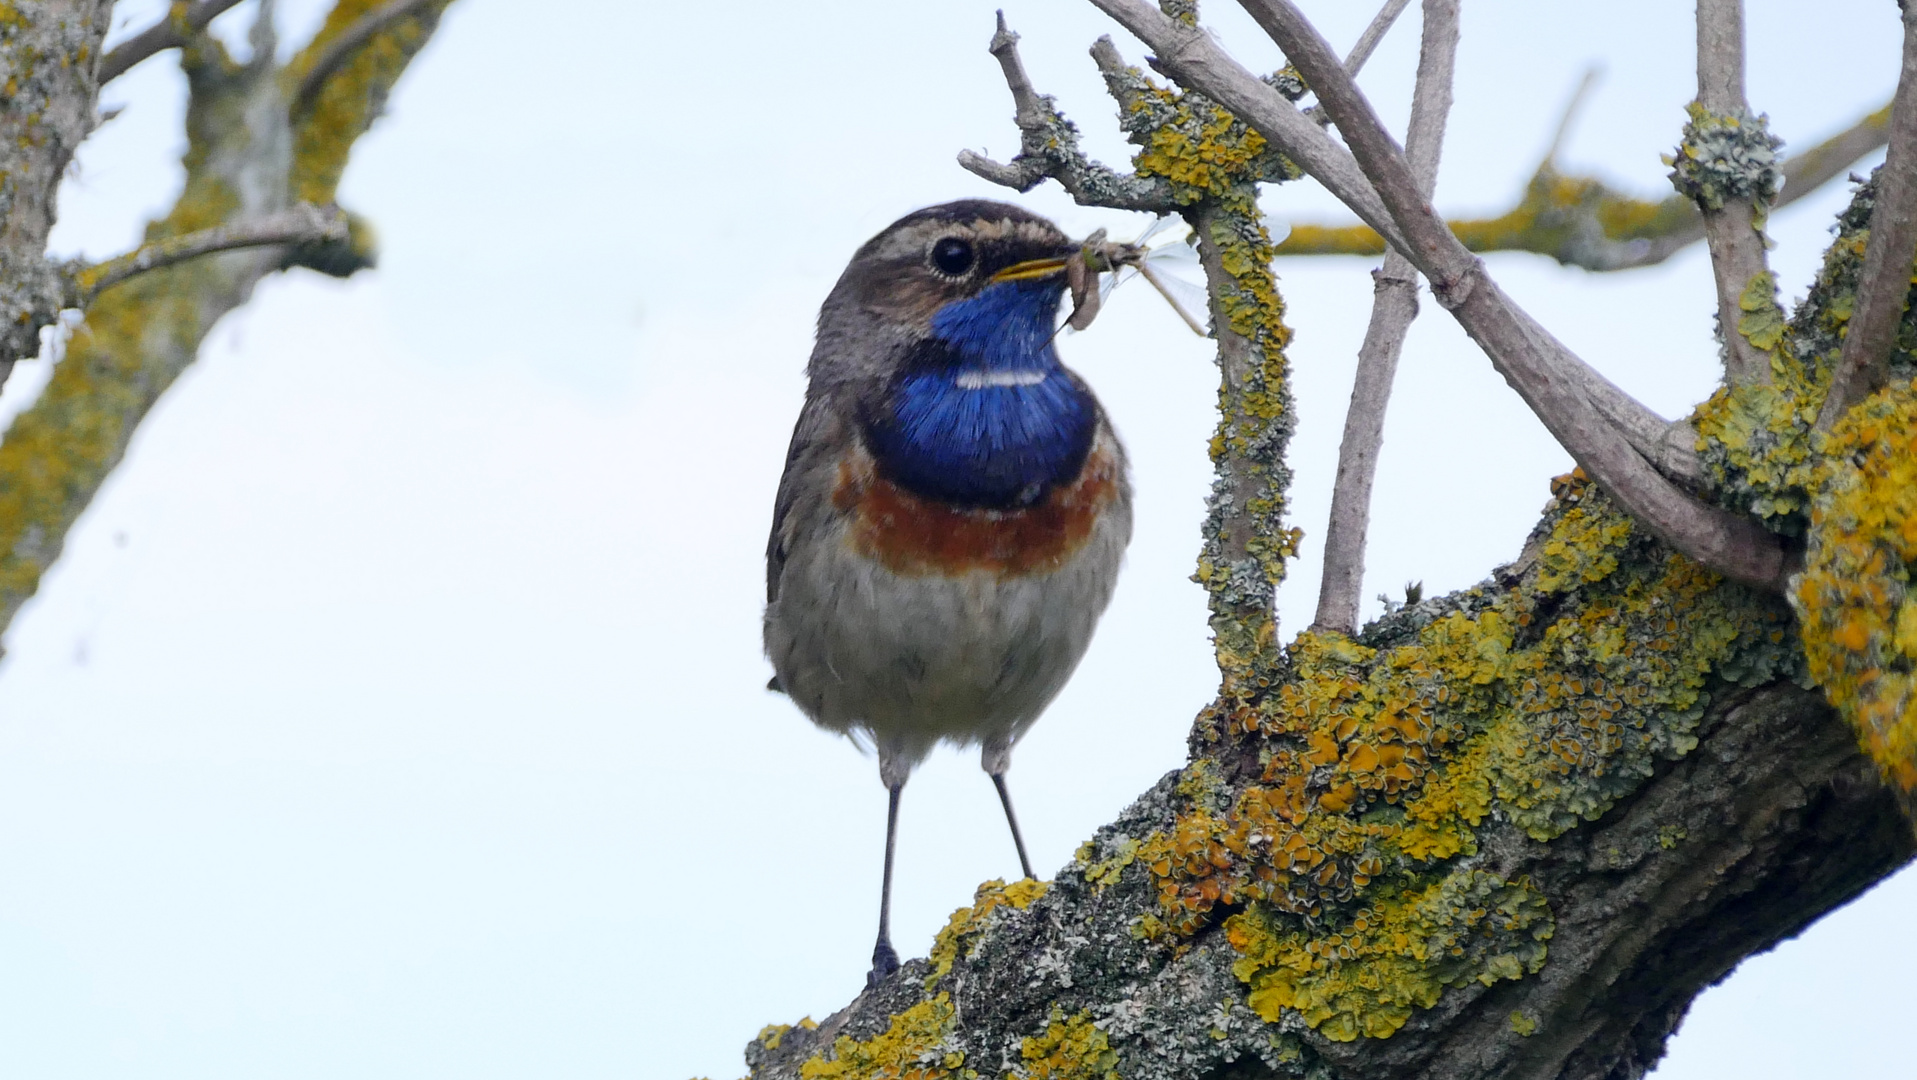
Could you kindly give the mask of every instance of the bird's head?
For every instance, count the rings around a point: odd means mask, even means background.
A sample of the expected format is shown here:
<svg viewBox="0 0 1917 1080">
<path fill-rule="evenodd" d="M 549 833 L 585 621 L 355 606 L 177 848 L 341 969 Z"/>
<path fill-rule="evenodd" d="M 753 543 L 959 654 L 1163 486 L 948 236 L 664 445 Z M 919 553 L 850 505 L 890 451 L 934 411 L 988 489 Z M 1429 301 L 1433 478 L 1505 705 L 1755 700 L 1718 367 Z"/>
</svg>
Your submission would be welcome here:
<svg viewBox="0 0 1917 1080">
<path fill-rule="evenodd" d="M 1097 255 L 1047 220 L 1014 205 L 982 200 L 964 200 L 921 209 L 893 223 L 858 250 L 822 308 L 812 376 L 830 380 L 890 377 L 906 364 L 924 361 L 928 345 L 949 362 L 985 369 L 1019 369 L 1056 361 L 1051 349 L 1061 298 L 1070 289 L 1078 300 L 1096 289 Z"/>
</svg>

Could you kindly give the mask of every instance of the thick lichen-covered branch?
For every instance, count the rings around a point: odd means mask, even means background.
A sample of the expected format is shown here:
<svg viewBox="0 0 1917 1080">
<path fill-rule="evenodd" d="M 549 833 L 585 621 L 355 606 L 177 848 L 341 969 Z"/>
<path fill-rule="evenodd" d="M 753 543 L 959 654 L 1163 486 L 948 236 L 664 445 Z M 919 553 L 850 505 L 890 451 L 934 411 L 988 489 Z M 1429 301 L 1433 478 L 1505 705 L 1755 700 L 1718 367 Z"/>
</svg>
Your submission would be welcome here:
<svg viewBox="0 0 1917 1080">
<path fill-rule="evenodd" d="M 322 228 L 284 233 L 305 243 L 225 251 L 139 274 L 99 294 L 38 401 L 16 419 L 0 445 L 0 629 L 9 623 L 61 550 L 67 531 L 92 499 L 157 399 L 192 361 L 206 335 L 220 318 L 245 302 L 262 277 L 293 264 L 347 272 L 371 260 L 370 238 L 363 228 L 344 232 L 330 219 Z M 170 212 L 147 226 L 147 249 L 165 254 L 270 223 L 289 224 L 298 204 L 329 205 L 355 139 L 368 128 L 395 81 L 428 38 L 438 8 L 392 26 L 338 70 L 300 125 L 290 124 L 286 94 L 312 50 L 364 14 L 365 3 L 344 0 L 332 11 L 318 39 L 286 70 L 276 66 L 270 22 L 255 25 L 253 63 L 236 64 L 216 41 L 202 34 L 180 53 L 189 83 L 184 189 Z"/>
<path fill-rule="evenodd" d="M 1776 600 L 1724 582 L 1651 539 L 1586 479 L 1561 477 L 1551 506 L 1520 559 L 1474 590 L 1409 606 L 1354 638 L 1309 632 L 1292 644 L 1283 676 L 1256 696 L 1221 696 L 1194 729 L 1193 758 L 1085 844 L 1053 883 L 988 884 L 939 937 L 930 954 L 823 1022 L 770 1029 L 747 1053 L 756 1078 L 1019 1076 L 1169 1078 L 1208 1075 L 1375 1078 L 1641 1076 L 1692 996 L 1747 954 L 1789 934 L 1910 857 L 1913 838 L 1848 735 L 1799 684 L 1806 677 L 1787 609 Z"/>
</svg>

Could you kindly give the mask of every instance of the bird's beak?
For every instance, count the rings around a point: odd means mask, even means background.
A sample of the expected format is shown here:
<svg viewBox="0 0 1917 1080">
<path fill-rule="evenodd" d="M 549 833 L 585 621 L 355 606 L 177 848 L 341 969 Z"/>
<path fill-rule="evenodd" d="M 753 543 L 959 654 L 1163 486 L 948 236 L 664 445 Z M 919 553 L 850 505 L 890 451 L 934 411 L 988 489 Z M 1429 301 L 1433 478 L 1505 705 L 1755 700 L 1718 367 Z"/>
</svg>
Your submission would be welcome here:
<svg viewBox="0 0 1917 1080">
<path fill-rule="evenodd" d="M 1004 268 L 997 272 L 989 279 L 991 283 L 1042 279 L 1066 271 L 1070 257 L 1055 257 L 1042 259 L 1027 260 Z"/>
</svg>

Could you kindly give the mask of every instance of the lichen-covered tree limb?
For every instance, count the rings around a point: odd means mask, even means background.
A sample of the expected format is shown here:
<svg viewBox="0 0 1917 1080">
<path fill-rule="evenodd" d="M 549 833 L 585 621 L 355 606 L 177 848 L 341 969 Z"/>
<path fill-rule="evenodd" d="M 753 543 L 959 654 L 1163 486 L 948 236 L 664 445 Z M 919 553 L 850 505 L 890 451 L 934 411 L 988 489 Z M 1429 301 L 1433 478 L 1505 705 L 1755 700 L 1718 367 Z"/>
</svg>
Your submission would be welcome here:
<svg viewBox="0 0 1917 1080">
<path fill-rule="evenodd" d="M 1323 570 L 1313 628 L 1350 633 L 1357 629 L 1372 492 L 1387 406 L 1406 333 L 1418 310 L 1416 270 L 1400 252 L 1391 250 L 1374 278 L 1374 306 L 1359 355 L 1341 441 L 1325 537 Z M 1425 199 L 1434 191 L 1444 129 L 1451 102 L 1452 75 L 1458 37 L 1457 0 L 1425 0 L 1423 37 L 1406 140 L 1406 155 Z M 1352 57 L 1346 58 L 1346 70 L 1353 70 Z"/>
<path fill-rule="evenodd" d="M 1902 11 L 1904 38 L 1900 76 L 1891 111 L 1891 131 L 1885 163 L 1879 172 L 1863 274 L 1855 311 L 1816 426 L 1828 432 L 1851 406 L 1889 382 L 1893 340 L 1905 307 L 1909 284 L 1903 272 L 1917 256 L 1917 12 L 1904 4 Z"/>
<path fill-rule="evenodd" d="M 253 62 L 236 64 L 217 40 L 201 33 L 183 46 L 180 59 L 188 77 L 186 184 L 172 211 L 147 226 L 147 243 L 155 252 L 172 252 L 220 237 L 285 226 L 284 238 L 302 242 L 226 251 L 148 271 L 101 292 L 37 402 L 17 418 L 0 443 L 0 630 L 10 622 L 60 551 L 67 532 L 121 458 L 141 419 L 191 361 L 216 321 L 245 302 L 261 278 L 289 266 L 304 265 L 332 273 L 348 273 L 371 262 L 370 236 L 362 226 L 342 231 L 334 221 L 315 223 L 309 208 L 331 205 L 354 141 L 369 127 L 397 79 L 433 31 L 444 0 L 376 35 L 329 79 L 310 110 L 295 121 L 288 109 L 289 95 L 318 52 L 377 6 L 362 0 L 340 0 L 313 41 L 283 68 L 276 63 L 270 3 L 253 30 Z"/>
<path fill-rule="evenodd" d="M 1405 608 L 1356 639 L 1307 633 L 1292 646 L 1286 675 L 1253 701 L 1222 699 L 1199 721 L 1191 759 L 1085 844 L 1051 884 L 984 885 L 974 906 L 958 911 L 929 954 L 822 1023 L 770 1027 L 746 1052 L 756 1078 L 1122 1077 L 1155 1080 L 1211 1075 L 1388 1080 L 1638 1078 L 1657 1058 L 1690 999 L 1747 955 L 1787 937 L 1911 857 L 1913 836 L 1843 725 L 1795 682 L 1803 677 L 1781 605 L 1701 570 L 1637 530 L 1594 486 L 1568 476 L 1521 558 L 1476 589 Z"/>
<path fill-rule="evenodd" d="M 1704 237 L 1702 218 L 1693 200 L 1679 194 L 1660 200 L 1639 199 L 1614 190 L 1597 178 L 1565 174 L 1548 155 L 1530 178 L 1516 206 L 1492 218 L 1449 219 L 1448 225 L 1471 252 L 1524 251 L 1548 256 L 1563 264 L 1602 273 L 1659 264 Z M 1781 166 L 1785 182 L 1772 208 L 1777 210 L 1815 191 L 1887 141 L 1890 111 L 1887 105 L 1805 152 L 1787 158 Z M 1296 223 L 1278 249 L 1281 256 L 1376 255 L 1386 250 L 1383 240 L 1369 226 Z"/>
<path fill-rule="evenodd" d="M 68 290 L 59 268 L 45 258 L 46 240 L 56 216 L 56 189 L 75 150 L 97 123 L 95 66 L 111 13 L 111 0 L 48 0 L 22 5 L 0 3 L 0 137 L 0 384 L 4 382 L 15 361 L 37 353 L 40 331 L 55 320 Z"/>
</svg>

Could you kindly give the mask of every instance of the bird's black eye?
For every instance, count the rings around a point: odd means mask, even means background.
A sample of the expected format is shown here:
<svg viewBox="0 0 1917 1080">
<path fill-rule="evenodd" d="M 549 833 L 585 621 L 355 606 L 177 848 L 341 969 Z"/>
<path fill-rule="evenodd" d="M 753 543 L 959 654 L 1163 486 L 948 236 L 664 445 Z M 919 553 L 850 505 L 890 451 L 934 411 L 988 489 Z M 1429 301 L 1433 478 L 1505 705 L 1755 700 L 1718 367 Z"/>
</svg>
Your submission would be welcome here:
<svg viewBox="0 0 1917 1080">
<path fill-rule="evenodd" d="M 958 237 L 944 237 L 935 242 L 931 250 L 930 258 L 933 265 L 940 273 L 953 277 L 961 276 L 971 269 L 976 259 L 972 243 Z"/>
</svg>

